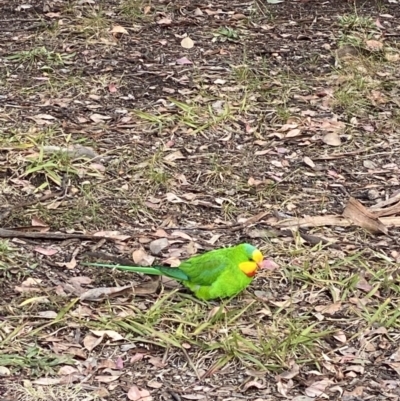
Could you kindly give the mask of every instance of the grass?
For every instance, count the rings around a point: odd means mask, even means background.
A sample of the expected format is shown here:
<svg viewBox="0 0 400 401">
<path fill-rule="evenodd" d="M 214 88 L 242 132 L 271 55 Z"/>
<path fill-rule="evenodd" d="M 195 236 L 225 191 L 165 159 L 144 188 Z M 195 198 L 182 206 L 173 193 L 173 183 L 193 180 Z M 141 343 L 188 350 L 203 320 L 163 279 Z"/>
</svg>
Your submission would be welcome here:
<svg viewBox="0 0 400 401">
<path fill-rule="evenodd" d="M 320 293 L 319 303 L 341 302 L 343 311 L 349 320 L 358 320 L 358 332 L 353 332 L 353 340 L 363 333 L 360 328 L 380 326 L 391 328 L 398 327 L 397 318 L 400 313 L 395 306 L 399 293 L 399 285 L 386 284 L 388 268 L 385 263 L 386 276 L 376 262 L 372 266 L 363 254 L 357 254 L 333 264 L 328 262 L 329 252 L 319 250 L 316 259 L 305 249 L 298 249 L 296 259 L 303 259 L 303 265 L 286 266 L 284 275 L 289 283 L 277 286 L 278 277 L 272 278 L 270 289 L 274 292 L 286 289 L 279 298 L 283 301 L 275 302 L 277 294 L 270 297 L 272 302 L 248 295 L 239 300 L 208 304 L 195 299 L 190 295 L 174 291 L 162 294 L 145 308 L 135 302 L 124 305 L 110 303 L 98 307 L 98 317 L 76 320 L 72 303 L 61 309 L 55 321 L 49 323 L 61 322 L 66 319 L 89 329 L 118 331 L 127 341 L 157 346 L 166 349 L 193 350 L 209 355 L 219 354 L 218 369 L 222 368 L 231 361 L 236 361 L 249 368 L 274 371 L 287 368 L 288 361 L 295 359 L 299 364 L 310 364 L 317 367 L 323 353 L 330 353 L 330 347 L 325 341 L 337 332 L 338 328 L 329 319 L 316 320 L 313 306 L 298 306 L 299 300 L 306 294 Z M 49 354 L 43 355 L 38 347 L 25 355 L 3 355 L 3 363 L 17 371 L 27 367 L 40 370 L 45 367 L 51 371 L 55 366 L 65 363 L 65 357 L 54 357 Z M 370 274 L 369 282 L 373 288 L 362 296 L 357 288 L 360 265 Z M 370 301 L 360 308 L 350 302 L 354 297 Z M 18 342 L 22 343 L 33 334 L 18 332 Z M 381 302 L 377 302 L 376 294 L 385 288 L 385 297 Z M 44 333 L 49 322 L 35 329 L 35 334 Z M 3 339 L 2 347 L 7 346 L 7 338 L 11 341 L 14 337 L 10 335 Z M 191 358 L 189 351 L 187 355 L 194 367 L 195 363 Z M 290 296 L 286 297 L 288 285 Z M 308 260 L 313 260 L 312 266 Z"/>
<path fill-rule="evenodd" d="M 16 52 L 11 55 L 6 57 L 6 59 L 11 61 L 20 63 L 29 68 L 35 66 L 33 65 L 38 65 L 42 71 L 53 71 L 53 68 L 58 67 L 64 66 L 65 62 L 69 61 L 75 57 L 75 53 L 64 54 L 53 51 L 48 49 L 44 46 L 36 47 L 29 50 Z"/>
<path fill-rule="evenodd" d="M 86 401 L 99 400 L 100 398 L 94 393 L 83 390 L 80 386 L 59 385 L 34 386 L 31 382 L 27 380 L 22 385 L 18 384 L 13 384 L 10 386 L 17 396 L 20 401 L 57 401 L 61 399 L 68 401 Z"/>
<path fill-rule="evenodd" d="M 157 5 L 153 4 L 151 0 L 124 0 L 120 6 L 120 11 L 122 15 L 130 20 L 137 21 L 148 21 L 151 17 L 153 10 L 157 9 Z"/>
</svg>

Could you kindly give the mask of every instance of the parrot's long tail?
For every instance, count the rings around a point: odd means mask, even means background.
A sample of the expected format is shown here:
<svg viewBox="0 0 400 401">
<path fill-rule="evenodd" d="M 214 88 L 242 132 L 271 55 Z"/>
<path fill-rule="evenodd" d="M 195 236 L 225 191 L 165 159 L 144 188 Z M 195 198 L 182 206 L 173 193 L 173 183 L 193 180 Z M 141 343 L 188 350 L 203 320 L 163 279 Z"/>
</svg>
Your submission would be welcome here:
<svg viewBox="0 0 400 401">
<path fill-rule="evenodd" d="M 164 275 L 175 279 L 179 281 L 184 281 L 190 279 L 183 271 L 178 268 L 171 268 L 163 266 L 143 267 L 145 266 L 131 266 L 117 265 L 98 263 L 84 263 L 84 265 L 91 266 L 100 267 L 104 267 L 126 271 L 146 274 L 151 275 Z"/>
</svg>

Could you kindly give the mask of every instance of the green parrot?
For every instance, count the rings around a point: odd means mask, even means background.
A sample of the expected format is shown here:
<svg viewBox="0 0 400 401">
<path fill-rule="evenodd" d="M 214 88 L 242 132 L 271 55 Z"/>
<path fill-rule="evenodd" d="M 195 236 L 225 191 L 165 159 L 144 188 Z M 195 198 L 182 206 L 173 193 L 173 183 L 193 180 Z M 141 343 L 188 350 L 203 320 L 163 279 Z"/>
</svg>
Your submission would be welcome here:
<svg viewBox="0 0 400 401">
<path fill-rule="evenodd" d="M 237 246 L 214 250 L 191 258 L 182 262 L 178 268 L 174 268 L 162 266 L 147 267 L 114 265 L 98 263 L 90 263 L 87 265 L 102 267 L 116 268 L 116 269 L 153 275 L 163 275 L 177 280 L 194 293 L 197 298 L 204 300 L 229 297 L 236 295 L 247 287 L 252 281 L 257 269 L 262 267 L 263 257 L 262 253 L 255 247 L 249 244 L 245 243 Z"/>
</svg>

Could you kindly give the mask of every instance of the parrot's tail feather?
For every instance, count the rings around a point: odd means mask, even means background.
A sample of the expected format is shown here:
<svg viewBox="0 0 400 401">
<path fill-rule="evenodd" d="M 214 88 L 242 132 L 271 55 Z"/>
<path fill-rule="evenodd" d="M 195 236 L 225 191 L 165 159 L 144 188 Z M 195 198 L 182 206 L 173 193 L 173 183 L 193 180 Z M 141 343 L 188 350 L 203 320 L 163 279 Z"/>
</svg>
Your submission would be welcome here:
<svg viewBox="0 0 400 401">
<path fill-rule="evenodd" d="M 181 270 L 177 268 L 171 268 L 163 266 L 146 267 L 142 266 L 131 266 L 117 265 L 97 263 L 85 263 L 84 265 L 99 267 L 104 267 L 126 271 L 146 274 L 151 275 L 164 275 L 175 279 L 180 281 L 184 281 L 189 279 L 187 275 Z"/>
</svg>

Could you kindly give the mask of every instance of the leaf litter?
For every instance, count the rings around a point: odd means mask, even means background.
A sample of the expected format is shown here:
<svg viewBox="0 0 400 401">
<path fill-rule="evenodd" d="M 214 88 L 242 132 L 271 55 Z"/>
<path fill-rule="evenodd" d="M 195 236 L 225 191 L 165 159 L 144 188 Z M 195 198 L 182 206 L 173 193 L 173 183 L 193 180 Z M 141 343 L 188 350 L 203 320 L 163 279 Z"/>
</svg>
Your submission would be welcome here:
<svg viewBox="0 0 400 401">
<path fill-rule="evenodd" d="M 139 5 L 123 0 L 101 4 L 77 1 L 69 7 L 59 4 L 5 5 L 1 25 L 8 38 L 3 47 L 5 74 L 2 89 L 0 174 L 2 226 L 0 248 L 2 291 L 0 342 L 2 348 L 0 394 L 22 399 L 83 399 L 100 398 L 157 399 L 235 399 L 274 400 L 283 396 L 293 400 L 395 398 L 399 396 L 398 319 L 398 246 L 396 238 L 400 222 L 398 200 L 399 142 L 396 133 L 398 118 L 398 28 L 394 21 L 400 16 L 395 4 L 386 4 L 384 13 L 372 2 L 348 4 L 293 2 L 218 3 L 192 6 L 184 3 Z M 177 267 L 181 260 L 197 253 L 244 241 L 255 242 L 266 255 L 265 267 L 249 289 L 234 300 L 205 304 L 165 282 L 138 275 L 84 267 L 81 260 L 110 260 L 116 263 L 165 264 Z M 80 392 L 72 393 L 67 383 L 81 384 Z"/>
</svg>

